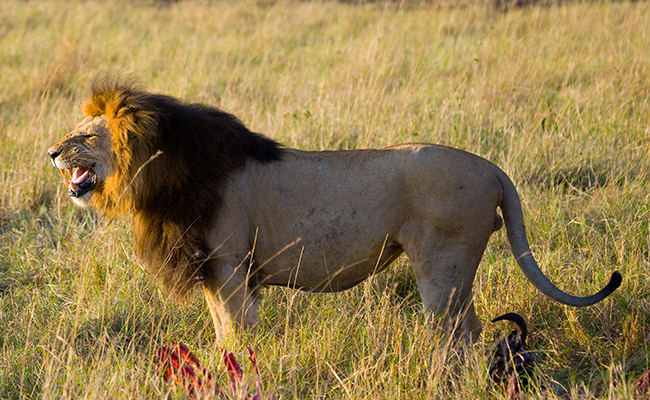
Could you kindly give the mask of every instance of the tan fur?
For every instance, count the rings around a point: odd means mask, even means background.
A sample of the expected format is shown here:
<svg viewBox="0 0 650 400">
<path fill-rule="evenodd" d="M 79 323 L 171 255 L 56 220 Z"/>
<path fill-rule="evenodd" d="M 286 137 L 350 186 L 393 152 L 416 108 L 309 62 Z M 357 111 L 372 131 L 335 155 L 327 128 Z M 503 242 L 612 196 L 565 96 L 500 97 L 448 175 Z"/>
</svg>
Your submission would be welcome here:
<svg viewBox="0 0 650 400">
<path fill-rule="evenodd" d="M 168 96 L 153 95 L 108 77 L 97 82 L 84 108 L 87 118 L 49 150 L 57 168 L 95 165 L 97 186 L 76 200 L 78 204 L 91 204 L 110 215 L 124 214 L 133 216 L 137 253 L 172 292 L 183 294 L 196 282 L 201 283 L 219 335 L 227 333 L 233 322 L 254 328 L 258 319 L 256 294 L 263 285 L 280 285 L 320 292 L 345 290 L 389 266 L 404 251 L 410 258 L 428 317 L 467 338 L 475 338 L 482 328 L 472 305 L 472 286 L 475 273 L 491 233 L 503 225 L 496 208 L 502 210 L 513 252 L 526 276 L 541 292 L 565 304 L 585 306 L 602 300 L 620 285 L 620 275 L 615 273 L 607 287 L 591 297 L 581 298 L 563 293 L 545 277 L 533 259 L 526 237 L 520 202 L 513 184 L 498 167 L 479 157 L 456 149 L 428 144 L 408 144 L 369 150 L 309 152 L 280 148 L 274 141 L 247 130 L 236 118 L 211 107 L 182 103 Z M 82 137 L 92 130 L 98 137 Z"/>
</svg>

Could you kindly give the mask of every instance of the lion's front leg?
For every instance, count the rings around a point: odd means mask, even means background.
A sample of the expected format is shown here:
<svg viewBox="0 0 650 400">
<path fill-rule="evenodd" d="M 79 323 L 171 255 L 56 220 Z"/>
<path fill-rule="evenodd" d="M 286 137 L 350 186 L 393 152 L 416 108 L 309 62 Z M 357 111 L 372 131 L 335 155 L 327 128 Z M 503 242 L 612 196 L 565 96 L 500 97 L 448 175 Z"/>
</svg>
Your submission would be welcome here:
<svg viewBox="0 0 650 400">
<path fill-rule="evenodd" d="M 236 268 L 225 266 L 220 266 L 213 270 L 213 276 L 207 277 L 203 284 L 204 295 L 212 316 L 218 341 L 223 341 L 232 331 L 236 326 L 255 333 L 258 320 L 257 302 L 247 284 L 245 272 L 242 267 Z"/>
</svg>

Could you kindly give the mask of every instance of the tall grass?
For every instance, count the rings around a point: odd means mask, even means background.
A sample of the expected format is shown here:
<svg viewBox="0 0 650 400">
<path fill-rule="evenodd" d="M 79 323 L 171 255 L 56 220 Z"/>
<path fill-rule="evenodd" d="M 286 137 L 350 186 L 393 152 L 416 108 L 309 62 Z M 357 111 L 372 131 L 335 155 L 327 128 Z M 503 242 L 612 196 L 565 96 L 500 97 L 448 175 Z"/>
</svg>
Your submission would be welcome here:
<svg viewBox="0 0 650 400">
<path fill-rule="evenodd" d="M 228 348 L 243 358 L 246 344 L 256 346 L 264 386 L 279 398 L 504 398 L 505 393 L 488 382 L 485 355 L 496 333 L 507 328 L 487 322 L 502 312 L 519 312 L 530 322 L 530 343 L 540 358 L 537 374 L 582 398 L 632 398 L 634 379 L 649 367 L 650 303 L 649 265 L 650 121 L 650 4 L 646 2 L 580 2 L 499 12 L 487 3 L 466 3 L 456 6 L 376 4 L 350 5 L 333 2 L 195 2 L 159 3 L 119 2 L 23 2 L 7 0 L 0 10 L 0 185 L 0 398 L 186 398 L 184 391 L 164 383 L 156 373 L 154 350 L 174 338 L 181 338 L 224 380 L 209 314 L 199 293 L 182 305 L 166 299 L 133 254 L 128 221 L 108 221 L 73 207 L 44 151 L 81 118 L 79 107 L 96 73 L 112 69 L 137 76 L 149 90 L 216 105 L 236 115 L 253 130 L 267 134 L 286 145 L 303 149 L 346 149 L 414 141 L 434 142 L 460 147 L 494 161 L 510 174 L 520 191 L 535 255 L 550 278 L 569 293 L 590 294 L 601 288 L 614 268 L 624 273 L 623 286 L 605 302 L 585 309 L 569 308 L 550 301 L 528 284 L 513 260 L 503 231 L 493 235 L 475 281 L 475 305 L 486 330 L 473 349 L 458 353 L 444 345 L 444 338 L 426 330 L 415 282 L 405 257 L 384 273 L 345 293 L 312 295 L 281 288 L 269 289 L 262 303 L 259 336 L 234 338 Z M 554 398 L 537 383 L 530 391 L 530 398 Z"/>
</svg>

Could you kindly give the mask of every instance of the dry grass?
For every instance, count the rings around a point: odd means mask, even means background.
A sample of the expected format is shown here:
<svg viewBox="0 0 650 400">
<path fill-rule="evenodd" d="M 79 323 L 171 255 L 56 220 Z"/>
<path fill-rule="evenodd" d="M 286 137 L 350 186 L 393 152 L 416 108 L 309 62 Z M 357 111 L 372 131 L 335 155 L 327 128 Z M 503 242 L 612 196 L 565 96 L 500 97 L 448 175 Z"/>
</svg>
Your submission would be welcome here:
<svg viewBox="0 0 650 400">
<path fill-rule="evenodd" d="M 234 339 L 229 348 L 243 359 L 246 343 L 257 346 L 263 384 L 279 398 L 504 398 L 504 391 L 489 389 L 484 354 L 498 329 L 486 322 L 503 312 L 518 312 L 529 320 L 532 347 L 540 352 L 539 376 L 561 383 L 578 398 L 632 398 L 634 378 L 648 368 L 650 313 L 649 255 L 650 129 L 650 2 L 596 2 L 525 8 L 502 14 L 487 4 L 471 3 L 456 7 L 428 5 L 403 8 L 383 3 L 352 5 L 330 2 L 180 2 L 167 5 L 125 2 L 4 2 L 0 14 L 0 184 L 0 372 L 0 398 L 184 398 L 187 394 L 163 383 L 155 371 L 153 354 L 156 346 L 180 337 L 223 379 L 208 311 L 198 295 L 184 305 L 167 301 L 134 258 L 126 221 L 102 221 L 94 214 L 77 210 L 66 197 L 57 171 L 50 167 L 44 150 L 80 119 L 79 105 L 96 73 L 109 69 L 136 74 L 150 90 L 216 105 L 239 116 L 251 129 L 267 134 L 289 146 L 305 149 L 344 149 L 425 140 L 459 147 L 483 156 L 502 166 L 519 186 L 535 254 L 543 268 L 564 290 L 585 295 L 601 288 L 614 268 L 623 272 L 624 284 L 613 296 L 597 306 L 576 310 L 549 301 L 528 284 L 510 256 L 503 231 L 493 236 L 476 279 L 476 306 L 487 330 L 472 351 L 455 354 L 425 329 L 417 291 L 406 259 L 400 259 L 394 268 L 347 292 L 315 296 L 279 288 L 269 290 L 261 308 L 262 320 L 259 337 Z M 550 398 L 538 387 L 531 389 L 530 398 Z"/>
</svg>

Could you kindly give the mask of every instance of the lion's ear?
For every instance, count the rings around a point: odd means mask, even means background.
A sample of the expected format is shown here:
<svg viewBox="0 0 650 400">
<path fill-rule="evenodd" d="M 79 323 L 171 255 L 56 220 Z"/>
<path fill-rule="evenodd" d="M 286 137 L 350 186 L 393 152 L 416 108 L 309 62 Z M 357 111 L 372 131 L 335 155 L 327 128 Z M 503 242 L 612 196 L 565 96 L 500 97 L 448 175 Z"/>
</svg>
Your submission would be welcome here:
<svg viewBox="0 0 650 400">
<path fill-rule="evenodd" d="M 96 117 L 103 115 L 110 116 L 106 112 L 106 102 L 99 98 L 93 96 L 87 100 L 82 104 L 82 111 L 85 116 Z"/>
<path fill-rule="evenodd" d="M 132 95 L 127 88 L 116 87 L 114 88 L 102 88 L 94 87 L 91 96 L 83 103 L 82 108 L 83 113 L 87 116 L 93 116 L 93 117 L 105 115 L 110 119 L 114 119 L 119 117 L 120 113 L 122 113 L 124 108 L 128 108 L 129 104 L 128 98 Z"/>
</svg>

